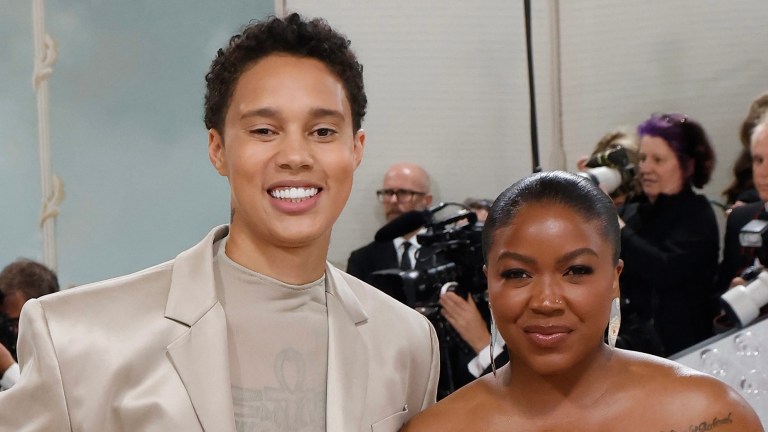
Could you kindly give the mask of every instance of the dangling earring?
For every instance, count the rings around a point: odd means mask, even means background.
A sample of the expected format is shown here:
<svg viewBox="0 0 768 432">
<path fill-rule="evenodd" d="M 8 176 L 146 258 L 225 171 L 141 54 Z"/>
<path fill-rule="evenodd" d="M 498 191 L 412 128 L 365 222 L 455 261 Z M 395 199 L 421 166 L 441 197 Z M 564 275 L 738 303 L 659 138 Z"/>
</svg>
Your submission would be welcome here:
<svg viewBox="0 0 768 432">
<path fill-rule="evenodd" d="M 496 376 L 496 370 L 494 352 L 494 348 L 499 338 L 499 333 L 492 315 L 491 313 L 491 319 L 490 330 L 491 338 L 489 350 L 490 354 L 491 367 L 494 377 Z"/>
<path fill-rule="evenodd" d="M 615 348 L 616 343 L 620 327 L 621 321 L 620 298 L 616 296 L 613 300 L 611 304 L 611 309 L 608 330 L 608 343 L 611 348 Z"/>
</svg>

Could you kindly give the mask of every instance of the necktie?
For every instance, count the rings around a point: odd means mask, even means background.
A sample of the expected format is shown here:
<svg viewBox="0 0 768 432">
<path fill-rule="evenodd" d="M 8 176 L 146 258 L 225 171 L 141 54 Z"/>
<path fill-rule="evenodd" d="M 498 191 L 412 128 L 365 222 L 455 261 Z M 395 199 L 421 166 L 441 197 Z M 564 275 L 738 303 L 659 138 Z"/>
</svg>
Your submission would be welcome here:
<svg viewBox="0 0 768 432">
<path fill-rule="evenodd" d="M 411 258 L 410 260 L 409 250 L 411 246 L 411 243 L 406 241 L 402 244 L 403 250 L 401 257 L 400 265 L 400 269 L 405 270 L 410 270 L 412 267 Z"/>
</svg>

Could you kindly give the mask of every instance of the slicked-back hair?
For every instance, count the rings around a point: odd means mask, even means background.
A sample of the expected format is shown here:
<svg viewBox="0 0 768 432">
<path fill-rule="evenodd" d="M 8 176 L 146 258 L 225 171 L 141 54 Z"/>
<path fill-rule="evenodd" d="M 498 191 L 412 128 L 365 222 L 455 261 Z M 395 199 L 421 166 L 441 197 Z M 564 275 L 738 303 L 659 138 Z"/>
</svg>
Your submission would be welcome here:
<svg viewBox="0 0 768 432">
<path fill-rule="evenodd" d="M 496 198 L 486 219 L 482 234 L 482 245 L 484 262 L 488 264 L 488 254 L 493 245 L 495 233 L 500 229 L 510 226 L 515 220 L 522 209 L 531 204 L 556 204 L 571 209 L 584 218 L 587 222 L 596 224 L 602 237 L 613 245 L 613 258 L 614 264 L 618 263 L 621 249 L 620 231 L 616 209 L 610 197 L 589 180 L 582 176 L 562 171 L 550 171 L 530 175 L 518 181 L 504 191 Z"/>
<path fill-rule="evenodd" d="M 283 19 L 272 17 L 265 21 L 253 23 L 247 26 L 238 34 L 231 38 L 227 46 L 219 50 L 206 76 L 206 90 L 204 106 L 204 122 L 207 129 L 215 129 L 222 133 L 226 115 L 237 81 L 252 64 L 272 54 L 284 54 L 315 59 L 326 65 L 342 82 L 351 109 L 353 132 L 357 132 L 361 127 L 366 110 L 367 102 L 363 81 L 363 68 L 350 48 L 350 40 L 330 27 L 327 22 L 319 18 L 306 20 L 296 12 Z"/>
</svg>

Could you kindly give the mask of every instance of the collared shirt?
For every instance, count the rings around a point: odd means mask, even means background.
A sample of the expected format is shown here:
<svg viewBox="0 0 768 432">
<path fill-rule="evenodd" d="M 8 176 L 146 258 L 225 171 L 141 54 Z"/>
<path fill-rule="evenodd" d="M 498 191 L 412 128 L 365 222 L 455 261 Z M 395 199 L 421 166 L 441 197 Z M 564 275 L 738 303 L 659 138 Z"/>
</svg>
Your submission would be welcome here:
<svg viewBox="0 0 768 432">
<path fill-rule="evenodd" d="M 407 240 L 403 237 L 399 237 L 393 240 L 394 246 L 397 253 L 398 259 L 398 264 L 400 264 L 401 257 L 404 248 L 403 245 L 406 242 L 410 242 L 412 246 L 410 248 L 408 252 L 410 260 L 413 266 L 415 266 L 416 260 L 416 256 L 417 250 L 421 247 L 417 239 L 418 234 L 426 232 L 426 229 L 422 228 L 418 233 Z"/>
</svg>

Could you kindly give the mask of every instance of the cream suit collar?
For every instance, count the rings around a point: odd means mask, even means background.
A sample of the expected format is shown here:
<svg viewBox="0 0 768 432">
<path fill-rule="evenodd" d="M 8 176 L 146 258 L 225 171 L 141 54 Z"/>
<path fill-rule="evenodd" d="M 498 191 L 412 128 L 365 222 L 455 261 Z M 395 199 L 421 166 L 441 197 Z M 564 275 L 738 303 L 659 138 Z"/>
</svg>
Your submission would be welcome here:
<svg viewBox="0 0 768 432">
<path fill-rule="evenodd" d="M 327 293 L 326 297 L 329 332 L 326 416 L 326 431 L 357 432 L 363 429 L 362 420 L 366 404 L 369 369 L 368 349 L 359 329 L 367 321 L 368 317 L 358 299 L 339 270 L 327 263 L 326 273 L 327 277 Z"/>
<path fill-rule="evenodd" d="M 167 347 L 170 360 L 184 385 L 204 431 L 218 431 L 235 432 L 235 425 L 229 367 L 226 319 L 223 309 L 216 296 L 213 268 L 213 243 L 228 234 L 228 226 L 221 226 L 212 230 L 200 243 L 177 256 L 173 266 L 170 289 L 164 317 L 188 326 L 188 330 Z"/>
<path fill-rule="evenodd" d="M 204 431 L 235 431 L 228 354 L 226 320 L 223 309 L 216 296 L 213 269 L 213 244 L 228 234 L 228 226 L 224 225 L 215 228 L 198 244 L 178 256 L 174 262 L 170 289 L 165 311 L 165 317 L 190 327 L 184 334 L 168 346 L 168 354 L 188 393 Z M 326 262 L 328 323 L 329 335 L 328 357 L 326 430 L 337 432 L 356 432 L 360 430 L 365 408 L 369 369 L 368 350 L 358 327 L 366 323 L 368 316 L 340 270 Z"/>
</svg>

